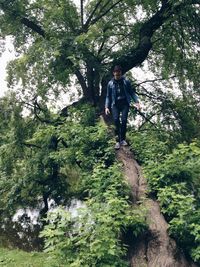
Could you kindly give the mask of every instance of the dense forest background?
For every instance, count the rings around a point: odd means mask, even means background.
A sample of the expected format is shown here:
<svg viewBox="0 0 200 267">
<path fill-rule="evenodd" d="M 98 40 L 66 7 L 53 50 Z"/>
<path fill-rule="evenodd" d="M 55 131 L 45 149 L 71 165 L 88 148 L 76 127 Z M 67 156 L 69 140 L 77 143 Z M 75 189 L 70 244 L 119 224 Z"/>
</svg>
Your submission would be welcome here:
<svg viewBox="0 0 200 267">
<path fill-rule="evenodd" d="M 30 1 L 22 0 L 6 1 L 0 0 L 0 27 L 1 39 L 11 36 L 18 57 L 7 66 L 7 79 L 10 91 L 0 99 L 0 198 L 1 230 L 7 224 L 12 229 L 11 222 L 13 216 L 19 208 L 40 209 L 37 228 L 46 250 L 51 256 L 51 266 L 103 266 L 128 266 L 126 236 L 131 235 L 133 241 L 147 233 L 149 223 L 147 219 L 148 208 L 141 199 L 135 206 L 131 201 L 131 188 L 124 179 L 122 165 L 117 159 L 113 148 L 114 140 L 111 127 L 104 122 L 104 103 L 107 83 L 112 75 L 112 67 L 119 63 L 132 81 L 143 107 L 141 112 L 131 111 L 128 133 L 128 140 L 136 159 L 143 168 L 144 174 L 148 182 L 147 197 L 158 201 L 169 227 L 168 232 L 188 259 L 200 265 L 200 121 L 199 56 L 200 26 L 199 8 L 200 2 L 196 0 L 161 0 L 131 0 L 96 0 L 75 2 L 66 0 L 53 1 L 49 0 L 38 0 Z M 64 93 L 76 94 L 76 100 L 58 112 L 54 105 Z M 149 81 L 144 74 L 142 82 L 132 75 L 131 70 L 136 67 L 143 69 L 145 65 L 154 76 Z M 74 212 L 66 209 L 75 200 L 81 201 L 81 207 Z M 2 245 L 10 245 L 9 238 L 2 235 L 1 240 Z M 25 215 L 20 219 L 24 224 L 28 224 L 29 218 Z M 18 246 L 23 243 L 18 235 Z M 3 52 L 4 43 L 0 45 Z"/>
</svg>

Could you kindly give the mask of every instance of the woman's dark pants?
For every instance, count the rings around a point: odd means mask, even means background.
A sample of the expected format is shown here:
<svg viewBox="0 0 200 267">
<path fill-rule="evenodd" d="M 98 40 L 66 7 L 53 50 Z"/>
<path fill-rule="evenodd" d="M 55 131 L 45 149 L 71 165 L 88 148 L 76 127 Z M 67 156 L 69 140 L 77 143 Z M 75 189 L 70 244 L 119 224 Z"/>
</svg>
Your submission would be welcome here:
<svg viewBox="0 0 200 267">
<path fill-rule="evenodd" d="M 127 101 L 123 99 L 124 100 L 119 100 L 115 102 L 117 103 L 113 105 L 112 110 L 112 114 L 115 126 L 115 130 L 116 140 L 117 142 L 121 142 L 121 141 L 126 139 L 127 120 L 128 116 L 129 109 L 129 105 Z M 121 114 L 121 119 L 120 117 Z"/>
</svg>

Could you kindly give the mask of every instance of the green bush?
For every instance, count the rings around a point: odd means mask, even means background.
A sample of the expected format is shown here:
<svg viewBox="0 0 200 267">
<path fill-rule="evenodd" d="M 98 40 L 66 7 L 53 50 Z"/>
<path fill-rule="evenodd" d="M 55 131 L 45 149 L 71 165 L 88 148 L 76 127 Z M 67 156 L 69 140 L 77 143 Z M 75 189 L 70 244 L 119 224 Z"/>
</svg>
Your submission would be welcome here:
<svg viewBox="0 0 200 267">
<path fill-rule="evenodd" d="M 200 237 L 200 147 L 199 140 L 195 140 L 189 144 L 175 144 L 167 132 L 156 130 L 149 126 L 145 131 L 129 131 L 129 139 L 137 159 L 143 164 L 145 175 L 148 180 L 148 186 L 149 194 L 157 198 L 161 206 L 161 210 L 169 224 L 169 234 L 174 238 L 175 238 L 179 246 L 184 250 L 187 255 L 191 256 L 195 262 L 200 263 Z"/>
<path fill-rule="evenodd" d="M 160 160 L 159 165 L 153 161 L 149 162 L 145 167 L 145 169 L 148 179 L 150 188 L 152 192 L 156 192 L 159 188 L 176 183 L 180 183 L 185 182 L 190 190 L 193 190 L 196 196 L 198 197 L 200 188 L 199 185 L 200 156 L 200 147 L 194 142 L 189 145 L 181 144 L 169 154 L 166 154 L 164 158 Z"/>
<path fill-rule="evenodd" d="M 145 216 L 144 208 L 135 210 L 128 201 L 130 190 L 127 184 L 123 178 L 119 166 L 115 164 L 108 168 L 103 164 L 97 164 L 94 169 L 92 175 L 88 177 L 84 176 L 84 183 L 86 183 L 89 197 L 83 202 L 83 208 L 77 209 L 77 215 L 75 216 L 63 208 L 58 209 L 56 212 L 49 213 L 48 218 L 48 224 L 42 233 L 46 240 L 46 251 L 53 255 L 60 262 L 65 263 L 65 266 L 84 267 L 88 266 L 103 267 L 123 267 L 128 265 L 125 259 L 126 251 L 126 247 L 121 241 L 120 237 L 122 231 L 126 231 L 127 228 L 131 228 L 134 236 L 136 236 L 146 229 Z"/>
<path fill-rule="evenodd" d="M 158 162 L 163 158 L 165 154 L 169 153 L 170 149 L 169 147 L 170 145 L 169 137 L 167 133 L 161 132 L 157 132 L 150 129 L 147 130 L 143 132 L 137 132 L 132 129 L 130 130 L 132 131 L 128 131 L 128 138 L 132 149 L 133 149 L 136 159 L 142 164 L 146 164 L 150 161 L 153 160 L 154 162 Z"/>
<path fill-rule="evenodd" d="M 133 208 L 130 201 L 131 192 L 129 186 L 122 175 L 122 169 L 115 161 L 115 152 L 113 148 L 113 141 L 108 132 L 106 127 L 101 121 L 93 120 L 93 116 L 88 110 L 88 106 L 82 106 L 80 109 L 72 110 L 72 115 L 66 119 L 66 123 L 57 127 L 56 132 L 57 137 L 65 142 L 65 146 L 60 146 L 58 150 L 51 152 L 50 157 L 64 168 L 66 163 L 79 168 L 79 176 L 77 188 L 78 193 L 77 196 L 82 199 L 83 207 L 71 213 L 61 206 L 55 211 L 48 214 L 47 223 L 41 235 L 46 239 L 45 243 L 46 251 L 51 255 L 53 255 L 59 266 L 80 267 L 93 267 L 121 267 L 128 266 L 126 259 L 127 245 L 123 244 L 122 237 L 127 231 L 131 231 L 133 236 L 137 236 L 143 232 L 146 228 L 145 215 L 145 210 L 141 203 L 136 209 Z M 88 120 L 92 123 L 87 127 Z M 86 125 L 83 121 L 87 121 Z"/>
<path fill-rule="evenodd" d="M 148 179 L 149 188 L 150 192 L 156 194 L 160 204 L 161 209 L 169 223 L 169 232 L 171 236 L 175 238 L 177 242 L 185 251 L 188 254 L 192 257 L 194 261 L 200 263 L 199 251 L 200 241 L 200 207 L 199 202 L 200 182 L 200 146 L 195 142 L 188 145 L 184 144 L 180 144 L 172 153 L 167 154 L 160 162 L 157 166 L 157 162 L 149 161 L 145 169 L 146 175 Z"/>
</svg>

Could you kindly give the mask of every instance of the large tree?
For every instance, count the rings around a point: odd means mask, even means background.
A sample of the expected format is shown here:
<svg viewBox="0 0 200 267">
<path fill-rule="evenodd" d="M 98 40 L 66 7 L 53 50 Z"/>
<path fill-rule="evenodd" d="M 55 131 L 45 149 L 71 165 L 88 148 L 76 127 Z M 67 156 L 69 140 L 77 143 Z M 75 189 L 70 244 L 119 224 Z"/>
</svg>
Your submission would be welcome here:
<svg viewBox="0 0 200 267">
<path fill-rule="evenodd" d="M 156 0 L 148 1 L 122 1 L 116 0 L 80 1 L 78 8 L 73 1 L 44 1 L 40 0 L 34 1 L 5 1 L 0 2 L 1 14 L 1 36 L 11 35 L 19 57 L 9 65 L 9 85 L 15 85 L 21 79 L 21 88 L 29 100 L 41 96 L 46 100 L 53 92 L 56 96 L 70 85 L 71 77 L 75 76 L 79 84 L 76 88 L 87 100 L 97 104 L 104 98 L 107 82 L 110 77 L 112 66 L 117 63 L 122 65 L 124 73 L 142 64 L 147 58 L 152 69 L 159 78 L 166 78 L 174 75 L 182 82 L 186 80 L 192 81 L 195 89 L 199 81 L 198 69 L 199 59 L 198 53 L 200 37 L 199 32 L 199 0 L 181 1 Z"/>
<path fill-rule="evenodd" d="M 1 37 L 11 36 L 18 56 L 8 67 L 8 82 L 11 87 L 18 88 L 18 92 L 9 98 L 2 99 L 2 109 L 7 112 L 1 116 L 1 150 L 4 155 L 1 159 L 1 191 L 3 195 L 0 205 L 2 209 L 28 205 L 36 206 L 41 199 L 44 203 L 44 214 L 49 209 L 48 198 L 54 199 L 57 204 L 66 203 L 69 197 L 68 182 L 71 177 L 83 177 L 84 186 L 84 192 L 73 192 L 73 196 L 83 197 L 87 194 L 95 193 L 100 205 L 102 201 L 98 190 L 91 189 L 91 184 L 98 179 L 103 195 L 105 190 L 105 185 L 102 181 L 102 168 L 92 175 L 96 162 L 103 160 L 106 168 L 112 164 L 114 154 L 108 143 L 108 139 L 102 129 L 102 125 L 94 127 L 96 114 L 86 107 L 74 111 L 74 115 L 65 120 L 62 116 L 52 115 L 48 108 L 48 101 L 66 91 L 75 91 L 87 102 L 91 102 L 102 109 L 105 96 L 107 83 L 111 76 L 111 69 L 116 64 L 122 65 L 124 72 L 131 71 L 134 67 L 143 66 L 143 62 L 148 62 L 149 69 L 154 73 L 155 79 L 138 84 L 138 93 L 155 105 L 149 109 L 149 117 L 144 116 L 147 122 L 156 123 L 151 119 L 155 116 L 158 126 L 162 123 L 172 136 L 176 133 L 178 141 L 185 141 L 189 142 L 195 137 L 199 136 L 199 87 L 199 47 L 200 35 L 199 0 L 179 1 L 167 0 L 157 1 L 123 0 L 110 0 L 80 1 L 77 7 L 73 1 L 62 0 L 58 1 L 44 0 L 29 1 L 25 0 L 8 1 L 0 0 L 0 7 Z M 169 94 L 163 87 L 173 87 L 170 78 L 174 78 L 176 82 L 176 89 L 181 92 L 181 98 L 175 99 L 173 94 Z M 33 112 L 24 119 L 22 112 L 24 104 Z M 105 171 L 106 181 L 113 176 Z M 119 190 L 118 200 L 125 194 Z M 116 213 L 124 221 L 117 206 Z M 149 130 L 143 128 L 146 122 L 141 125 L 142 130 Z M 146 82 L 154 85 L 146 87 Z M 120 220 L 119 228 L 124 226 Z M 100 212 L 99 218 L 105 219 Z M 64 109 L 62 115 L 67 115 Z M 114 233 L 110 227 L 110 234 Z M 157 254 L 154 250 L 153 257 Z M 112 214 L 109 220 L 113 220 Z M 168 243 L 164 243 L 168 249 Z M 118 189 L 118 180 L 116 184 Z"/>
</svg>

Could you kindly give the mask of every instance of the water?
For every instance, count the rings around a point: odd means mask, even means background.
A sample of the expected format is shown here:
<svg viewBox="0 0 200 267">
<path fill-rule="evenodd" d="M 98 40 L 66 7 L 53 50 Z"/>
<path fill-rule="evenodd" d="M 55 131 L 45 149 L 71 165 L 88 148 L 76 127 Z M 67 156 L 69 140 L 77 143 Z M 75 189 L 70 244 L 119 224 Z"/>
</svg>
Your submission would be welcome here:
<svg viewBox="0 0 200 267">
<path fill-rule="evenodd" d="M 41 219 L 41 211 L 43 207 L 42 204 L 40 207 L 33 209 L 29 208 L 23 209 L 18 209 L 16 213 L 15 213 L 13 217 L 1 218 L 0 225 L 0 244 L 4 247 L 18 248 L 27 251 L 41 251 L 43 248 L 43 240 L 38 236 L 43 227 L 43 222 Z M 65 209 L 71 212 L 73 216 L 77 216 L 77 209 L 84 206 L 81 200 L 73 199 L 70 204 Z M 53 200 L 49 200 L 48 205 L 49 203 L 49 211 L 53 211 L 58 208 Z"/>
</svg>

